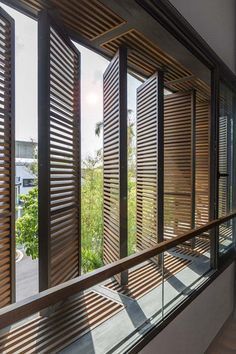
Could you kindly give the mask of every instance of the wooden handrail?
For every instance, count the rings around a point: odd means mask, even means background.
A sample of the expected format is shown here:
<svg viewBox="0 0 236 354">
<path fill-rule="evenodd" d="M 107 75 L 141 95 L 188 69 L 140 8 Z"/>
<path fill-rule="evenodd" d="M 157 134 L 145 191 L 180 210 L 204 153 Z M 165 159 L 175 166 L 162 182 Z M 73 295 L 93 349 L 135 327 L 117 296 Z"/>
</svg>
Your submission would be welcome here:
<svg viewBox="0 0 236 354">
<path fill-rule="evenodd" d="M 190 231 L 184 235 L 178 236 L 170 240 L 164 241 L 148 249 L 124 258 L 120 260 L 107 265 L 88 273 L 75 278 L 64 283 L 44 291 L 38 294 L 16 303 L 0 309 L 0 330 L 28 317 L 46 308 L 66 299 L 71 296 L 88 289 L 96 285 L 125 270 L 129 269 L 182 243 L 188 241 L 194 237 L 198 236 L 207 231 L 223 223 L 228 221 L 236 216 L 236 212 L 231 213 L 231 214 L 209 222 L 205 225 Z"/>
</svg>

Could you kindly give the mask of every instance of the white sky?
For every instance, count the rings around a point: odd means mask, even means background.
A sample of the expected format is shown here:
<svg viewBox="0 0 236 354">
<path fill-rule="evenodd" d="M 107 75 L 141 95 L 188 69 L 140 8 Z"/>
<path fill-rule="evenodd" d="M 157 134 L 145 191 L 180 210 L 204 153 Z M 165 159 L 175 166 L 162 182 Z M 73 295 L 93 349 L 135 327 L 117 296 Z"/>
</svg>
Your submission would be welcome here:
<svg viewBox="0 0 236 354">
<path fill-rule="evenodd" d="M 5 9 L 15 20 L 16 46 L 16 54 L 15 58 L 16 70 L 15 76 L 16 88 L 16 140 L 32 140 L 37 141 L 37 22 L 1 3 L 1 7 Z M 76 44 L 81 53 L 81 86 L 82 90 L 81 99 L 81 119 L 82 149 L 82 158 L 86 157 L 88 154 L 93 155 L 96 150 L 102 147 L 102 135 L 100 138 L 96 137 L 94 132 L 96 123 L 103 120 L 103 99 L 102 84 L 103 74 L 109 62 L 102 57 L 81 46 Z M 135 115 L 136 107 L 136 88 L 140 85 L 139 81 L 128 75 L 128 108 L 133 110 Z"/>
</svg>

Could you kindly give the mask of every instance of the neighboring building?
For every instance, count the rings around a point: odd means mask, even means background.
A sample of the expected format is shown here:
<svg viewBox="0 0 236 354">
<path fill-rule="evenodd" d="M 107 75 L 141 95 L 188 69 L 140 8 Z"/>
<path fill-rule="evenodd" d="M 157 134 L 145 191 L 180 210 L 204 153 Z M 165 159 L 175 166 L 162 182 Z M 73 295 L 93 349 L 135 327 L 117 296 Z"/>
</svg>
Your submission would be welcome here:
<svg viewBox="0 0 236 354">
<path fill-rule="evenodd" d="M 15 182 L 16 204 L 17 208 L 16 217 L 20 217 L 22 208 L 20 204 L 20 195 L 28 193 L 35 185 L 37 176 L 30 170 L 30 165 L 36 162 L 35 153 L 37 148 L 37 144 L 31 141 L 16 141 L 16 145 L 15 147 L 16 151 L 15 172 Z"/>
<path fill-rule="evenodd" d="M 35 157 L 35 152 L 37 148 L 37 143 L 36 143 L 32 141 L 16 141 L 15 148 L 15 154 L 16 158 L 31 159 Z"/>
<path fill-rule="evenodd" d="M 37 175 L 33 174 L 29 167 L 30 163 L 33 163 L 34 161 L 32 158 L 30 162 L 29 159 L 17 159 L 16 158 L 15 170 L 16 170 L 15 174 L 16 178 L 16 183 L 18 187 L 18 190 L 19 194 L 26 194 L 35 186 L 36 176 Z"/>
</svg>

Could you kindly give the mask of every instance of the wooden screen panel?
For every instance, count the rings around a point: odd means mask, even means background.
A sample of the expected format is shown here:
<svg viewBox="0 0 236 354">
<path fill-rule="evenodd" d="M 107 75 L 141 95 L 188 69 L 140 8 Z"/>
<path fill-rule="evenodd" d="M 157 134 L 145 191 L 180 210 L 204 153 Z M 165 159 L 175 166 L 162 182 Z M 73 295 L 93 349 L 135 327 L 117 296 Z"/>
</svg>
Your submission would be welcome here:
<svg viewBox="0 0 236 354">
<path fill-rule="evenodd" d="M 0 308 L 15 301 L 15 226 L 14 222 L 15 218 L 15 178 L 14 147 L 15 143 L 14 98 L 14 22 L 8 14 L 0 8 Z"/>
<path fill-rule="evenodd" d="M 194 92 L 182 93 L 167 95 L 164 100 L 164 238 L 167 239 L 183 234 L 193 227 L 194 215 L 194 202 L 195 198 L 194 193 L 194 163 L 193 159 L 194 153 L 194 128 L 195 96 Z"/>
<path fill-rule="evenodd" d="M 230 122 L 227 115 L 219 117 L 219 217 L 227 215 L 230 209 L 230 198 L 229 192 L 230 194 L 229 179 L 229 162 L 230 142 L 230 138 L 229 134 L 230 130 Z"/>
<path fill-rule="evenodd" d="M 103 258 L 105 264 L 118 260 L 123 257 L 127 256 L 127 53 L 125 48 L 120 48 L 105 72 L 103 82 L 104 88 L 104 233 L 104 241 Z M 127 273 L 125 272 L 116 278 L 122 283 L 127 283 Z"/>
<path fill-rule="evenodd" d="M 80 54 L 60 28 L 49 16 L 46 11 L 41 13 L 39 20 L 39 267 L 40 290 L 56 285 L 79 275 L 80 271 L 80 77 Z"/>
<path fill-rule="evenodd" d="M 137 165 L 136 163 L 137 172 L 136 176 L 137 180 L 137 211 L 136 215 L 137 225 L 137 248 L 141 250 L 150 247 L 163 240 L 163 145 L 163 73 L 156 73 L 148 80 L 138 88 L 137 93 Z"/>
<path fill-rule="evenodd" d="M 209 177 L 210 167 L 209 152 L 210 148 L 209 139 L 210 109 L 210 104 L 207 100 L 207 102 L 196 103 L 196 177 L 195 181 L 196 185 L 196 201 L 195 224 L 197 227 L 201 226 L 205 224 L 209 221 Z"/>
</svg>

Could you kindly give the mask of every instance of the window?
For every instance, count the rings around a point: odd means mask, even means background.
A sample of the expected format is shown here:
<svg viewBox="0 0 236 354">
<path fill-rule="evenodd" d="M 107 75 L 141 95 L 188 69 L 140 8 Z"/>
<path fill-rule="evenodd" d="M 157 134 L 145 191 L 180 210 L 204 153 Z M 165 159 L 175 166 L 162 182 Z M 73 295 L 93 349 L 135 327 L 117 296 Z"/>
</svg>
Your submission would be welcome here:
<svg viewBox="0 0 236 354">
<path fill-rule="evenodd" d="M 35 179 L 23 179 L 23 187 L 34 187 L 35 185 Z"/>
<path fill-rule="evenodd" d="M 235 127 L 235 93 L 223 83 L 220 83 L 220 100 L 219 123 L 219 159 L 218 182 L 218 204 L 219 202 L 218 210 L 219 218 L 235 211 L 235 175 L 234 177 L 236 153 L 235 148 L 236 144 Z M 224 254 L 233 244 L 233 229 L 235 221 L 231 220 L 223 224 L 219 227 L 219 250 L 220 254 Z"/>
</svg>

